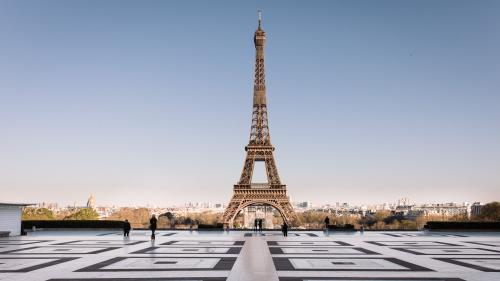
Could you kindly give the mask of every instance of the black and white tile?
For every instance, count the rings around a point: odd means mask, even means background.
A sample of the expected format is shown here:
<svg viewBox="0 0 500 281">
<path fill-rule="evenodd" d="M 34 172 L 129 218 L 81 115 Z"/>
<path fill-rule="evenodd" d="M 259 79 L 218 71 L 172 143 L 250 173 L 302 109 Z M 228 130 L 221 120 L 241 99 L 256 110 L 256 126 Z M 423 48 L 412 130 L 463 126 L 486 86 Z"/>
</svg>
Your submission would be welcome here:
<svg viewBox="0 0 500 281">
<path fill-rule="evenodd" d="M 439 241 L 392 241 L 388 240 L 390 241 L 365 241 L 366 243 L 370 243 L 379 246 L 389 246 L 393 247 L 397 246 L 414 247 L 420 247 L 420 246 L 424 247 L 437 246 L 441 247 L 448 246 L 462 247 L 462 245 L 458 244 Z"/>
<path fill-rule="evenodd" d="M 372 255 L 379 255 L 379 253 L 364 248 L 358 247 L 270 247 L 269 249 L 272 255 L 281 254 L 289 254 L 294 255 L 298 254 L 311 255 Z"/>
<path fill-rule="evenodd" d="M 172 240 L 174 241 L 169 241 L 159 244 L 162 245 L 169 245 L 176 246 L 180 245 L 185 246 L 240 246 L 244 245 L 245 241 L 243 240 Z"/>
<path fill-rule="evenodd" d="M 467 235 L 459 234 L 438 233 L 428 233 L 423 232 L 425 233 L 383 233 L 381 234 L 393 237 L 468 237 Z"/>
<path fill-rule="evenodd" d="M 161 236 L 172 232 L 160 231 L 156 237 L 156 241 L 150 241 L 150 231 L 135 230 L 130 238 L 123 238 L 120 231 L 84 232 L 80 233 L 59 231 L 42 231 L 34 233 L 28 239 L 14 238 L 0 239 L 0 281 L 93 281 L 223 281 L 257 280 L 304 281 L 376 280 L 381 281 L 467 281 L 500 280 L 500 236 L 493 233 L 468 235 L 472 238 L 464 238 L 460 236 L 421 236 L 417 233 L 398 233 L 401 237 L 383 235 L 379 232 L 351 233 L 297 231 L 285 238 L 279 232 L 264 231 L 263 235 L 242 237 L 247 231 L 213 232 L 198 233 L 194 231 L 175 232 L 170 236 Z M 410 234 L 415 237 L 400 234 Z"/>
<path fill-rule="evenodd" d="M 70 261 L 78 258 L 75 257 L 0 257 L 0 273 L 24 273 L 40 269 L 51 267 L 51 266 Z"/>
<path fill-rule="evenodd" d="M 129 254 L 156 254 L 154 255 L 163 254 L 191 254 L 189 255 L 198 254 L 239 254 L 242 248 L 243 247 L 173 247 L 150 247 L 133 252 Z"/>
<path fill-rule="evenodd" d="M 131 245 L 135 245 L 143 243 L 147 242 L 146 241 L 126 240 L 72 240 L 74 241 L 70 241 L 55 243 L 51 245 L 67 245 L 72 246 L 70 245 L 81 246 L 118 246 Z"/>
<path fill-rule="evenodd" d="M 254 236 L 263 237 L 283 237 L 283 234 L 280 232 L 248 232 L 244 234 L 244 237 L 250 237 Z M 304 233 L 300 232 L 289 232 L 288 235 L 288 237 L 318 237 L 318 234 L 305 232 Z"/>
<path fill-rule="evenodd" d="M 39 243 L 43 243 L 53 241 L 51 240 L 14 240 L 0 239 L 0 245 L 26 245 Z"/>
<path fill-rule="evenodd" d="M 354 246 L 350 244 L 342 241 L 318 241 L 313 240 L 309 241 L 267 241 L 268 246 L 310 246 L 308 247 L 315 246 Z"/>
<path fill-rule="evenodd" d="M 464 243 L 466 243 L 478 245 L 485 246 L 496 247 L 500 247 L 500 241 L 464 241 Z"/>
<path fill-rule="evenodd" d="M 150 278 L 145 278 L 141 277 L 133 278 L 117 278 L 76 278 L 54 279 L 50 279 L 46 281 L 226 281 L 226 277 L 172 277 Z"/>
<path fill-rule="evenodd" d="M 397 248 L 392 248 L 392 249 L 416 255 L 459 255 L 457 256 L 466 255 L 500 255 L 500 251 L 480 248 L 467 248 L 463 247 L 447 248 L 439 248 L 435 247 L 431 248 L 427 247 L 413 247 L 415 248 L 407 247 L 401 247 Z"/>
<path fill-rule="evenodd" d="M 486 272 L 500 272 L 500 258 L 433 258 L 437 260 L 457 265 Z"/>
<path fill-rule="evenodd" d="M 5 251 L 0 252 L 0 255 L 35 255 L 58 254 L 56 255 L 65 254 L 73 254 L 71 255 L 80 254 L 97 254 L 112 250 L 119 249 L 119 247 L 81 247 L 83 246 L 77 247 L 73 246 L 69 247 L 61 246 L 38 246 L 36 247 L 31 247 L 11 250 Z"/>
<path fill-rule="evenodd" d="M 406 277 L 280 277 L 279 281 L 466 281 L 459 278 L 432 278 Z"/>
<path fill-rule="evenodd" d="M 277 271 L 351 271 L 355 272 L 366 271 L 432 271 L 432 270 L 419 265 L 394 258 L 380 258 L 350 257 L 346 258 L 328 257 L 277 257 L 273 257 L 273 261 Z"/>
<path fill-rule="evenodd" d="M 117 257 L 77 270 L 77 272 L 117 272 L 150 271 L 206 271 L 219 270 L 230 271 L 236 261 L 236 257 L 180 257 L 176 256 L 160 257 Z"/>
</svg>

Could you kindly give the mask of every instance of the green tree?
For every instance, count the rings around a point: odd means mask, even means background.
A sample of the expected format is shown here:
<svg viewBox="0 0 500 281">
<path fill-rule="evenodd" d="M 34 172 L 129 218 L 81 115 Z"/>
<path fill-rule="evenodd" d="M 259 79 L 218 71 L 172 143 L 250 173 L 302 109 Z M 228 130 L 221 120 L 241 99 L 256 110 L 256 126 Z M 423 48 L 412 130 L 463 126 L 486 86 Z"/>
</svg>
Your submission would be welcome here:
<svg viewBox="0 0 500 281">
<path fill-rule="evenodd" d="M 391 216 L 391 212 L 387 210 L 378 210 L 374 215 L 374 219 L 377 221 L 383 221 L 387 219 L 387 218 Z"/>
<path fill-rule="evenodd" d="M 319 228 L 323 227 L 325 217 L 327 216 L 331 219 L 331 224 L 336 224 L 335 218 L 334 215 L 328 212 L 318 211 L 309 210 L 309 211 L 301 212 L 296 213 L 298 220 L 297 224 L 304 226 L 306 228 Z"/>
<path fill-rule="evenodd" d="M 481 213 L 476 217 L 482 220 L 489 221 L 500 221 L 500 202 L 491 202 L 481 207 Z"/>
<path fill-rule="evenodd" d="M 94 210 L 91 208 L 83 208 L 65 218 L 67 220 L 97 220 L 99 217 L 98 213 Z"/>
<path fill-rule="evenodd" d="M 403 230 L 417 230 L 417 223 L 415 221 L 407 220 L 402 220 L 400 226 Z"/>
<path fill-rule="evenodd" d="M 174 219 L 174 214 L 171 213 L 171 212 L 167 212 L 164 214 L 162 215 L 164 216 L 170 221 Z"/>
<path fill-rule="evenodd" d="M 106 220 L 120 220 L 124 221 L 126 218 L 130 223 L 133 228 L 148 228 L 149 224 L 150 216 L 151 216 L 150 211 L 146 208 L 120 208 L 119 210 L 109 216 Z M 162 227 L 164 226 L 159 226 Z"/>
<path fill-rule="evenodd" d="M 166 217 L 168 216 L 160 215 L 158 218 L 157 225 L 159 229 L 166 228 L 170 228 L 171 226 L 171 221 Z"/>
<path fill-rule="evenodd" d="M 415 220 L 417 228 L 418 229 L 423 229 L 428 220 L 426 217 L 427 216 L 419 215 L 421 216 L 417 216 Z"/>
<path fill-rule="evenodd" d="M 53 220 L 55 219 L 54 215 L 52 211 L 46 208 L 39 208 L 27 207 L 23 209 L 22 216 L 22 220 Z"/>
<path fill-rule="evenodd" d="M 158 227 L 161 228 L 175 228 L 176 219 L 174 214 L 170 212 L 166 212 L 166 213 L 159 215 L 158 220 Z"/>
</svg>

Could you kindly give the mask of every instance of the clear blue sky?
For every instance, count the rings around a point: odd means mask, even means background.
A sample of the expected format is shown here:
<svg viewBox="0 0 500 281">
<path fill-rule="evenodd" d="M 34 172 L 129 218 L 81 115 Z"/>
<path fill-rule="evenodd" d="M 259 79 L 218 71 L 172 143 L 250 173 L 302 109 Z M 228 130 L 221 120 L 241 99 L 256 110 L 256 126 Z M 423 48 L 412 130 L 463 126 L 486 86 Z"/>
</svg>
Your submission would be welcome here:
<svg viewBox="0 0 500 281">
<path fill-rule="evenodd" d="M 266 68 L 271 134 L 280 174 L 293 200 L 307 200 L 317 203 L 332 202 L 373 203 L 394 201 L 401 197 L 409 197 L 413 202 L 486 201 L 500 200 L 500 1 L 193 1 L 4 1 L 0 1 L 0 190 L 2 201 L 54 202 L 83 204 L 90 193 L 94 194 L 98 204 L 132 205 L 139 204 L 163 205 L 191 201 L 228 202 L 241 172 L 250 128 L 254 56 L 253 35 L 257 22 L 256 9 L 263 9 L 263 27 L 267 33 Z"/>
</svg>

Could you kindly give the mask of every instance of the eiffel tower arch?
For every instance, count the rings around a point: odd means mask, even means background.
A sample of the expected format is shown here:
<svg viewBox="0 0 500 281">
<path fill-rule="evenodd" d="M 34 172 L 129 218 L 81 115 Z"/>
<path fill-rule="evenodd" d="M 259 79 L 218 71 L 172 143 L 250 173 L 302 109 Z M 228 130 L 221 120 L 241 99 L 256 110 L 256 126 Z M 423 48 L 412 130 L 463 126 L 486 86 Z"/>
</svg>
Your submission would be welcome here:
<svg viewBox="0 0 500 281">
<path fill-rule="evenodd" d="M 265 33 L 261 26 L 261 17 L 259 11 L 259 24 L 254 36 L 254 42 L 256 50 L 252 120 L 249 144 L 245 147 L 246 155 L 240 179 L 233 189 L 233 195 L 223 215 L 223 223 L 228 227 L 233 227 L 233 221 L 237 214 L 245 208 L 254 205 L 265 205 L 270 206 L 277 210 L 287 224 L 292 225 L 296 222 L 296 216 L 286 191 L 286 185 L 282 184 L 278 172 L 274 157 L 274 147 L 271 143 L 268 121 L 264 64 L 264 46 L 266 38 Z M 267 183 L 252 183 L 255 162 L 264 162 L 266 169 Z"/>
</svg>

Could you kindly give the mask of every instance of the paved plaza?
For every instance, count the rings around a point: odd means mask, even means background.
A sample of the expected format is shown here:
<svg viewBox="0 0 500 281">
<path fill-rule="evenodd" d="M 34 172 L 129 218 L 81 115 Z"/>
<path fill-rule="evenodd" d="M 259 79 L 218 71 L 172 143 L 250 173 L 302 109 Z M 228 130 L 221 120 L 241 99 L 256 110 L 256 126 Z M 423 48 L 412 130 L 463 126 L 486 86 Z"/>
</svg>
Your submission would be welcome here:
<svg viewBox="0 0 500 281">
<path fill-rule="evenodd" d="M 353 233 L 306 231 L 291 231 L 288 237 L 282 237 L 280 232 L 254 233 L 250 231 L 211 232 L 159 231 L 154 242 L 150 242 L 148 231 L 133 231 L 128 239 L 123 238 L 120 231 L 39 231 L 23 237 L 0 238 L 0 280 L 65 281 L 97 280 L 102 281 L 141 281 L 196 280 L 200 281 L 245 280 L 281 281 L 332 280 L 394 280 L 472 281 L 481 280 L 500 280 L 500 233 L 475 233 L 377 232 Z"/>
</svg>

